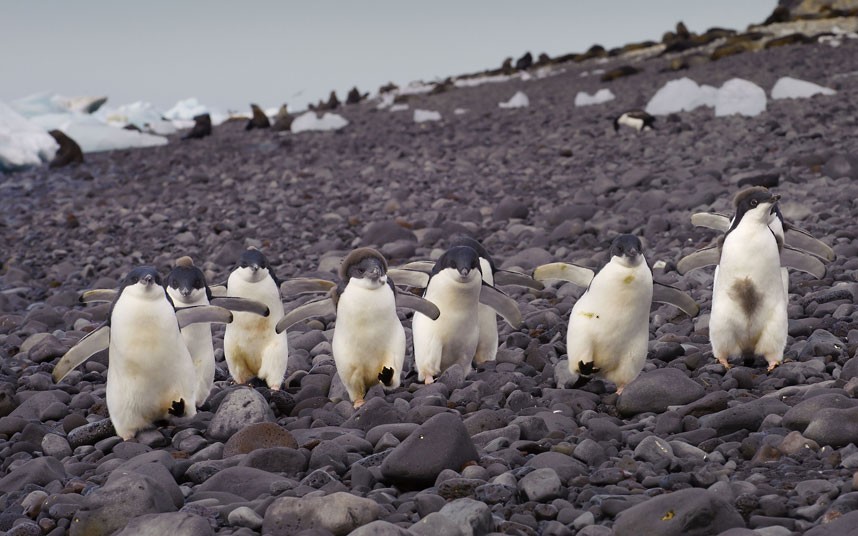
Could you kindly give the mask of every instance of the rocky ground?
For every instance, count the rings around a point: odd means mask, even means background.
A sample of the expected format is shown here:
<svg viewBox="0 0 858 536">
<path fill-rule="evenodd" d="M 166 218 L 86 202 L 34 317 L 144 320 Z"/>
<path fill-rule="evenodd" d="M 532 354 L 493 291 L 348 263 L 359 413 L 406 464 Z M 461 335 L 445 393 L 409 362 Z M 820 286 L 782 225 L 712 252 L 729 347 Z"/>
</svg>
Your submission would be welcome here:
<svg viewBox="0 0 858 536">
<path fill-rule="evenodd" d="M 639 56 L 637 74 L 602 83 L 598 72 L 629 63 L 622 58 L 557 65 L 552 77 L 504 82 L 410 98 L 408 111 L 390 113 L 366 102 L 337 110 L 351 122 L 342 131 L 298 134 L 243 130 L 243 123 L 226 123 L 205 140 L 173 141 L 165 147 L 86 155 L 86 164 L 59 170 L 35 169 L 0 177 L 0 416 L 0 531 L 12 534 L 214 534 L 558 534 L 844 534 L 858 526 L 858 358 L 858 276 L 858 129 L 858 41 L 846 40 L 837 48 L 818 43 L 788 46 L 696 63 L 687 71 L 663 72 L 670 58 Z M 650 352 L 644 374 L 618 398 L 612 385 L 595 381 L 582 390 L 558 387 L 555 373 L 564 366 L 566 318 L 581 289 L 559 283 L 541 292 L 505 287 L 518 302 L 525 320 L 518 331 L 503 325 L 498 360 L 469 373 L 454 367 L 432 386 L 419 385 L 408 361 L 403 387 L 386 394 L 376 387 L 358 412 L 347 400 L 330 357 L 334 318 L 310 321 L 291 333 L 287 388 L 280 392 L 230 385 L 219 349 L 219 379 L 207 405 L 196 417 L 141 433 L 133 443 L 112 435 L 105 404 L 106 356 L 95 357 L 56 386 L 49 375 L 58 357 L 106 316 L 106 306 L 81 307 L 76 298 L 83 289 L 113 287 L 132 266 L 154 264 L 165 274 L 175 258 L 190 254 L 214 282 L 224 279 L 246 245 L 262 248 L 280 276 L 331 275 L 342 255 L 358 245 L 376 245 L 394 262 L 436 257 L 457 231 L 480 238 L 502 267 L 526 270 L 557 259 L 596 267 L 606 260 L 606 246 L 617 232 L 644 236 L 656 279 L 685 289 L 703 306 L 699 318 L 690 319 L 669 306 L 653 307 Z M 712 271 L 700 270 L 681 277 L 672 269 L 678 259 L 714 239 L 714 232 L 690 226 L 694 211 L 730 211 L 730 198 L 746 181 L 776 181 L 785 217 L 832 246 L 838 256 L 823 280 L 792 273 L 786 362 L 769 374 L 761 361 L 725 370 L 711 358 L 706 319 L 711 303 Z M 733 76 L 747 79 L 767 89 L 786 75 L 835 88 L 836 96 L 772 102 L 758 117 L 715 118 L 710 108 L 659 118 L 655 132 L 614 134 L 613 116 L 646 103 L 661 85 L 682 75 L 717 87 Z M 575 108 L 574 96 L 607 87 L 618 97 L 607 104 Z M 497 107 L 519 90 L 528 94 L 530 107 L 510 110 Z M 415 109 L 439 111 L 442 121 L 417 124 L 411 118 Z"/>
</svg>

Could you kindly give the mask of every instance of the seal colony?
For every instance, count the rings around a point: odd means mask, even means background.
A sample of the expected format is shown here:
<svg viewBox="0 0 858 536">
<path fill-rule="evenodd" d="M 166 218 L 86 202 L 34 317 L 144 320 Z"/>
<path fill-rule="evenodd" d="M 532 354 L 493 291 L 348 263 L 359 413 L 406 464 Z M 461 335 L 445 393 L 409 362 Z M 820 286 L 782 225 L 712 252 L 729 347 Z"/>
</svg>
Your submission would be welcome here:
<svg viewBox="0 0 858 536">
<path fill-rule="evenodd" d="M 641 72 L 609 81 L 616 103 L 574 110 L 571 87 L 592 93 L 603 83 L 581 72 L 614 68 L 629 58 L 568 64 L 560 75 L 410 96 L 408 106 L 442 111 L 441 122 L 415 125 L 407 115 L 376 110 L 372 102 L 339 107 L 353 128 L 295 136 L 245 128 L 244 121 L 220 125 L 212 136 L 149 150 L 87 154 L 85 162 L 49 172 L 43 167 L 3 177 L 0 199 L 0 354 L 0 530 L 17 534 L 160 534 L 191 526 L 199 534 L 236 535 L 294 533 L 432 533 L 602 534 L 843 533 L 855 526 L 856 364 L 856 183 L 850 122 L 858 105 L 847 71 L 858 44 L 844 35 L 838 48 L 821 42 L 724 57 L 713 63 L 687 62 L 688 76 L 705 85 L 738 75 L 765 87 L 787 73 L 837 89 L 837 96 L 770 102 L 764 116 L 713 120 L 707 109 L 658 118 L 654 130 L 614 132 L 609 121 L 679 74 L 661 74 L 671 55 L 634 62 Z M 369 246 L 383 255 L 398 294 L 422 297 L 421 283 L 463 232 L 480 240 L 495 265 L 493 285 L 517 303 L 522 323 L 516 329 L 495 313 L 496 359 L 451 366 L 426 383 L 418 380 L 413 357 L 413 312 L 401 307 L 383 325 L 405 330 L 405 353 L 398 388 L 387 386 L 389 364 L 378 363 L 357 410 L 334 359 L 333 335 L 351 331 L 330 307 L 289 327 L 287 369 L 277 390 L 256 379 L 234 384 L 224 354 L 224 325 L 214 321 L 183 325 L 174 306 L 178 331 L 208 325 L 216 364 L 210 394 L 193 415 L 156 415 L 127 442 L 116 436 L 107 402 L 109 340 L 57 384 L 50 377 L 63 353 L 106 320 L 122 279 L 138 266 L 152 265 L 164 281 L 185 254 L 206 278 L 214 301 L 248 247 L 263 252 L 278 277 L 285 315 L 317 300 L 343 281 L 337 273 L 348 253 Z M 728 355 L 726 369 L 710 350 L 715 267 L 724 261 L 735 275 L 743 251 L 717 246 L 736 214 L 735 195 L 755 184 L 780 197 L 770 234 L 782 234 L 780 282 L 788 269 L 787 334 L 782 362 L 769 372 L 765 356 Z M 651 299 L 644 367 L 618 396 L 606 366 L 575 375 L 570 368 L 569 317 L 583 296 L 615 290 L 586 278 L 611 273 L 611 243 L 623 232 L 638 238 L 657 293 L 661 283 L 691 297 L 702 309 L 695 317 Z M 539 287 L 501 282 L 504 269 L 522 277 L 554 262 L 573 266 Z M 524 86 L 532 103 L 527 110 L 501 110 L 496 105 Z M 82 289 L 110 289 L 110 301 L 77 304 Z M 804 227 L 824 243 L 821 249 L 790 223 Z M 774 291 L 749 274 L 757 294 Z M 410 271 L 411 287 L 396 270 Z"/>
</svg>

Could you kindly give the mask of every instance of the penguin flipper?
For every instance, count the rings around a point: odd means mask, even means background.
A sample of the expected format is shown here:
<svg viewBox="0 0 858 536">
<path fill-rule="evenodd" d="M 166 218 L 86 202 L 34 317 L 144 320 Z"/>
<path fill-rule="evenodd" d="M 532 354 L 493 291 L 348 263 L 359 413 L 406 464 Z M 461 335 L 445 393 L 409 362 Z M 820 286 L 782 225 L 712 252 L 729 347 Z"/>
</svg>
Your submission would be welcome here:
<svg viewBox="0 0 858 536">
<path fill-rule="evenodd" d="M 176 309 L 176 315 L 180 329 L 192 324 L 199 323 L 231 323 L 233 319 L 232 313 L 226 308 L 213 305 L 202 305 Z"/>
<path fill-rule="evenodd" d="M 816 279 L 821 279 L 825 276 L 826 270 L 824 263 L 814 256 L 804 251 L 787 246 L 781 250 L 781 262 L 783 266 L 813 275 Z"/>
<path fill-rule="evenodd" d="M 786 245 L 810 253 L 830 262 L 836 258 L 836 255 L 830 246 L 813 237 L 809 232 L 791 225 L 787 224 L 784 238 Z"/>
<path fill-rule="evenodd" d="M 730 228 L 730 217 L 720 213 L 710 213 L 702 212 L 700 213 L 696 213 L 691 216 L 691 223 L 695 226 L 703 227 L 725 232 Z"/>
<path fill-rule="evenodd" d="M 689 295 L 673 287 L 656 282 L 653 282 L 653 292 L 652 301 L 654 302 L 670 304 L 676 307 L 691 317 L 695 316 L 699 313 L 700 307 Z"/>
<path fill-rule="evenodd" d="M 332 288 L 336 287 L 336 283 L 327 280 L 315 278 L 295 278 L 283 282 L 280 286 L 280 291 L 282 295 L 289 296 L 293 296 L 308 293 L 320 293 L 329 292 Z"/>
<path fill-rule="evenodd" d="M 430 277 L 428 273 L 421 271 L 409 269 L 392 268 L 387 270 L 388 277 L 392 279 L 396 285 L 401 285 L 419 288 L 424 288 L 428 285 Z"/>
<path fill-rule="evenodd" d="M 397 268 L 398 269 L 404 269 L 418 271 L 430 274 L 434 268 L 435 263 L 432 261 L 413 261 Z"/>
<path fill-rule="evenodd" d="M 288 329 L 293 325 L 309 318 L 319 316 L 324 316 L 330 314 L 335 314 L 336 310 L 332 299 L 328 297 L 322 299 L 309 302 L 299 306 L 286 313 L 280 321 L 276 324 L 275 331 L 279 334 Z"/>
<path fill-rule="evenodd" d="M 533 278 L 537 281 L 543 281 L 553 279 L 567 281 L 581 287 L 587 288 L 592 280 L 595 276 L 595 272 L 591 269 L 567 263 L 558 262 L 538 266 L 533 273 Z"/>
<path fill-rule="evenodd" d="M 413 310 L 421 313 L 435 321 L 440 315 L 440 311 L 436 305 L 430 301 L 420 297 L 404 292 L 397 292 L 395 299 L 397 308 L 404 308 Z"/>
<path fill-rule="evenodd" d="M 505 270 L 497 270 L 493 275 L 495 285 L 512 285 L 521 286 L 537 290 L 541 290 L 545 287 L 541 282 L 526 274 Z"/>
<path fill-rule="evenodd" d="M 217 285 L 211 285 L 209 288 L 213 297 L 226 297 L 228 292 L 226 284 L 219 284 Z"/>
<path fill-rule="evenodd" d="M 113 302 L 119 292 L 113 289 L 91 289 L 83 292 L 79 299 L 81 303 Z"/>
<path fill-rule="evenodd" d="M 110 335 L 110 326 L 105 323 L 84 337 L 74 346 L 67 352 L 63 356 L 55 366 L 52 375 L 55 382 L 58 383 L 63 379 L 75 368 L 97 353 L 109 347 Z"/>
<path fill-rule="evenodd" d="M 520 311 L 516 302 L 511 298 L 502 292 L 490 285 L 483 283 L 479 298 L 479 302 L 492 308 L 500 314 L 508 324 L 514 328 L 518 328 L 522 320 Z"/>
<path fill-rule="evenodd" d="M 711 246 L 694 252 L 680 259 L 677 265 L 677 271 L 682 275 L 692 270 L 703 267 L 713 265 L 717 265 L 720 261 L 720 252 L 718 246 Z"/>
<path fill-rule="evenodd" d="M 268 306 L 258 301 L 244 298 L 234 297 L 213 297 L 210 301 L 211 305 L 220 307 L 232 311 L 253 313 L 265 317 L 269 316 L 270 312 Z"/>
</svg>

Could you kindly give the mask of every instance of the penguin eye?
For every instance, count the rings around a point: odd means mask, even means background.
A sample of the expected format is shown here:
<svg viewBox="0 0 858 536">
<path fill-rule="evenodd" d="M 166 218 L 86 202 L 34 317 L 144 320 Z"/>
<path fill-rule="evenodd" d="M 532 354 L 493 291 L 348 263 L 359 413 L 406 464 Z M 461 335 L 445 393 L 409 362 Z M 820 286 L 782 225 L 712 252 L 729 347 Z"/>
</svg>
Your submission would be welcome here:
<svg viewBox="0 0 858 536">
<path fill-rule="evenodd" d="M 194 288 L 196 289 L 200 289 L 203 288 L 203 282 L 200 280 L 196 280 L 194 284 Z"/>
<path fill-rule="evenodd" d="M 246 268 L 248 267 L 248 263 L 246 262 L 241 262 L 240 267 L 242 268 Z"/>
<path fill-rule="evenodd" d="M 174 289 L 178 289 L 178 282 L 174 280 L 175 281 L 171 281 L 170 286 Z"/>
<path fill-rule="evenodd" d="M 140 279 L 136 277 L 132 277 L 131 279 L 131 283 L 134 284 L 136 284 L 139 280 Z"/>
<path fill-rule="evenodd" d="M 756 199 L 752 199 L 750 202 L 751 207 L 753 208 L 758 206 L 758 202 Z"/>
</svg>

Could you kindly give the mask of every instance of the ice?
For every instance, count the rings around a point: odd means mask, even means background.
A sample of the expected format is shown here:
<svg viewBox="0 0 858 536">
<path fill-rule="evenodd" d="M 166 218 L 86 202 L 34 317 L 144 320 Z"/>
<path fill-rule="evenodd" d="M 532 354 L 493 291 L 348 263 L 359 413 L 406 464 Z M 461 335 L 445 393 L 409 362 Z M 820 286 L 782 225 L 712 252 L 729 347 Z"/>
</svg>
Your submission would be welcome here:
<svg viewBox="0 0 858 536">
<path fill-rule="evenodd" d="M 118 149 L 148 147 L 164 145 L 169 141 L 165 137 L 127 130 L 106 124 L 93 115 L 77 113 L 67 113 L 63 114 L 47 114 L 32 118 L 32 122 L 46 130 L 58 129 L 62 131 L 76 142 L 84 153 Z"/>
<path fill-rule="evenodd" d="M 427 110 L 415 109 L 413 117 L 416 123 L 420 123 L 432 121 L 439 121 L 442 117 L 440 112 Z"/>
<path fill-rule="evenodd" d="M 337 130 L 348 125 L 348 121 L 340 115 L 328 112 L 324 113 L 322 117 L 318 117 L 314 111 L 308 111 L 303 114 L 295 118 L 291 126 L 291 132 L 296 133 L 306 131 L 318 131 Z"/>
<path fill-rule="evenodd" d="M 499 107 L 508 109 L 515 108 L 523 108 L 529 106 L 529 100 L 527 96 L 522 92 L 518 90 L 508 101 L 499 103 Z"/>
<path fill-rule="evenodd" d="M 398 103 L 400 104 L 395 104 L 391 106 L 390 105 L 389 111 L 391 112 L 395 112 L 404 111 L 409 109 L 409 105 L 404 103 Z"/>
<path fill-rule="evenodd" d="M 488 75 L 486 76 L 473 77 L 456 79 L 454 82 L 455 87 L 476 87 L 488 83 L 498 83 L 507 81 L 513 78 L 513 75 Z"/>
<path fill-rule="evenodd" d="M 837 94 L 835 90 L 809 82 L 789 77 L 782 77 L 776 82 L 771 91 L 771 96 L 773 99 L 802 98 L 808 98 L 819 94 L 824 95 L 832 95 Z"/>
<path fill-rule="evenodd" d="M 150 131 L 155 134 L 162 135 L 168 135 L 176 132 L 176 128 L 171 122 L 164 119 L 162 114 L 152 103 L 140 101 L 124 105 L 114 109 L 101 109 L 93 115 L 111 126 L 122 127 L 131 124 L 144 131 Z"/>
<path fill-rule="evenodd" d="M 8 171 L 27 166 L 38 165 L 53 158 L 58 148 L 58 144 L 46 131 L 16 111 L 4 102 L 0 101 L 0 170 Z"/>
<path fill-rule="evenodd" d="M 766 93 L 762 88 L 751 82 L 743 79 L 734 78 L 724 83 L 717 91 L 715 106 L 715 116 L 717 117 L 737 114 L 745 116 L 755 116 L 765 111 L 767 104 Z"/>
<path fill-rule="evenodd" d="M 657 91 L 647 104 L 646 111 L 653 115 L 665 115 L 685 111 L 690 111 L 702 106 L 714 107 L 718 90 L 711 86 L 701 86 L 691 79 L 684 77 L 680 79 L 670 81 Z"/>
<path fill-rule="evenodd" d="M 25 117 L 33 117 L 48 114 L 72 112 L 92 113 L 101 107 L 107 99 L 106 97 L 68 97 L 47 92 L 43 92 L 24 97 L 11 102 L 11 107 Z"/>
<path fill-rule="evenodd" d="M 454 115 L 463 115 L 467 113 L 467 109 L 461 108 L 455 108 L 454 111 Z"/>
<path fill-rule="evenodd" d="M 392 92 L 386 92 L 379 95 L 380 101 L 377 106 L 377 109 L 383 109 L 388 108 L 394 105 L 396 95 Z"/>
<path fill-rule="evenodd" d="M 197 99 L 192 97 L 177 102 L 173 107 L 166 111 L 163 115 L 164 118 L 170 120 L 181 120 L 192 121 L 195 116 L 200 114 L 209 113 L 209 109 L 200 103 Z"/>
<path fill-rule="evenodd" d="M 428 93 L 435 88 L 435 84 L 427 84 L 420 81 L 412 81 L 406 86 L 398 90 L 398 94 L 403 95 L 416 95 Z"/>
<path fill-rule="evenodd" d="M 590 95 L 585 92 L 581 91 L 577 93 L 574 102 L 576 107 L 586 106 L 599 104 L 610 101 L 615 99 L 615 95 L 607 88 L 599 89 L 595 94 Z"/>
</svg>

